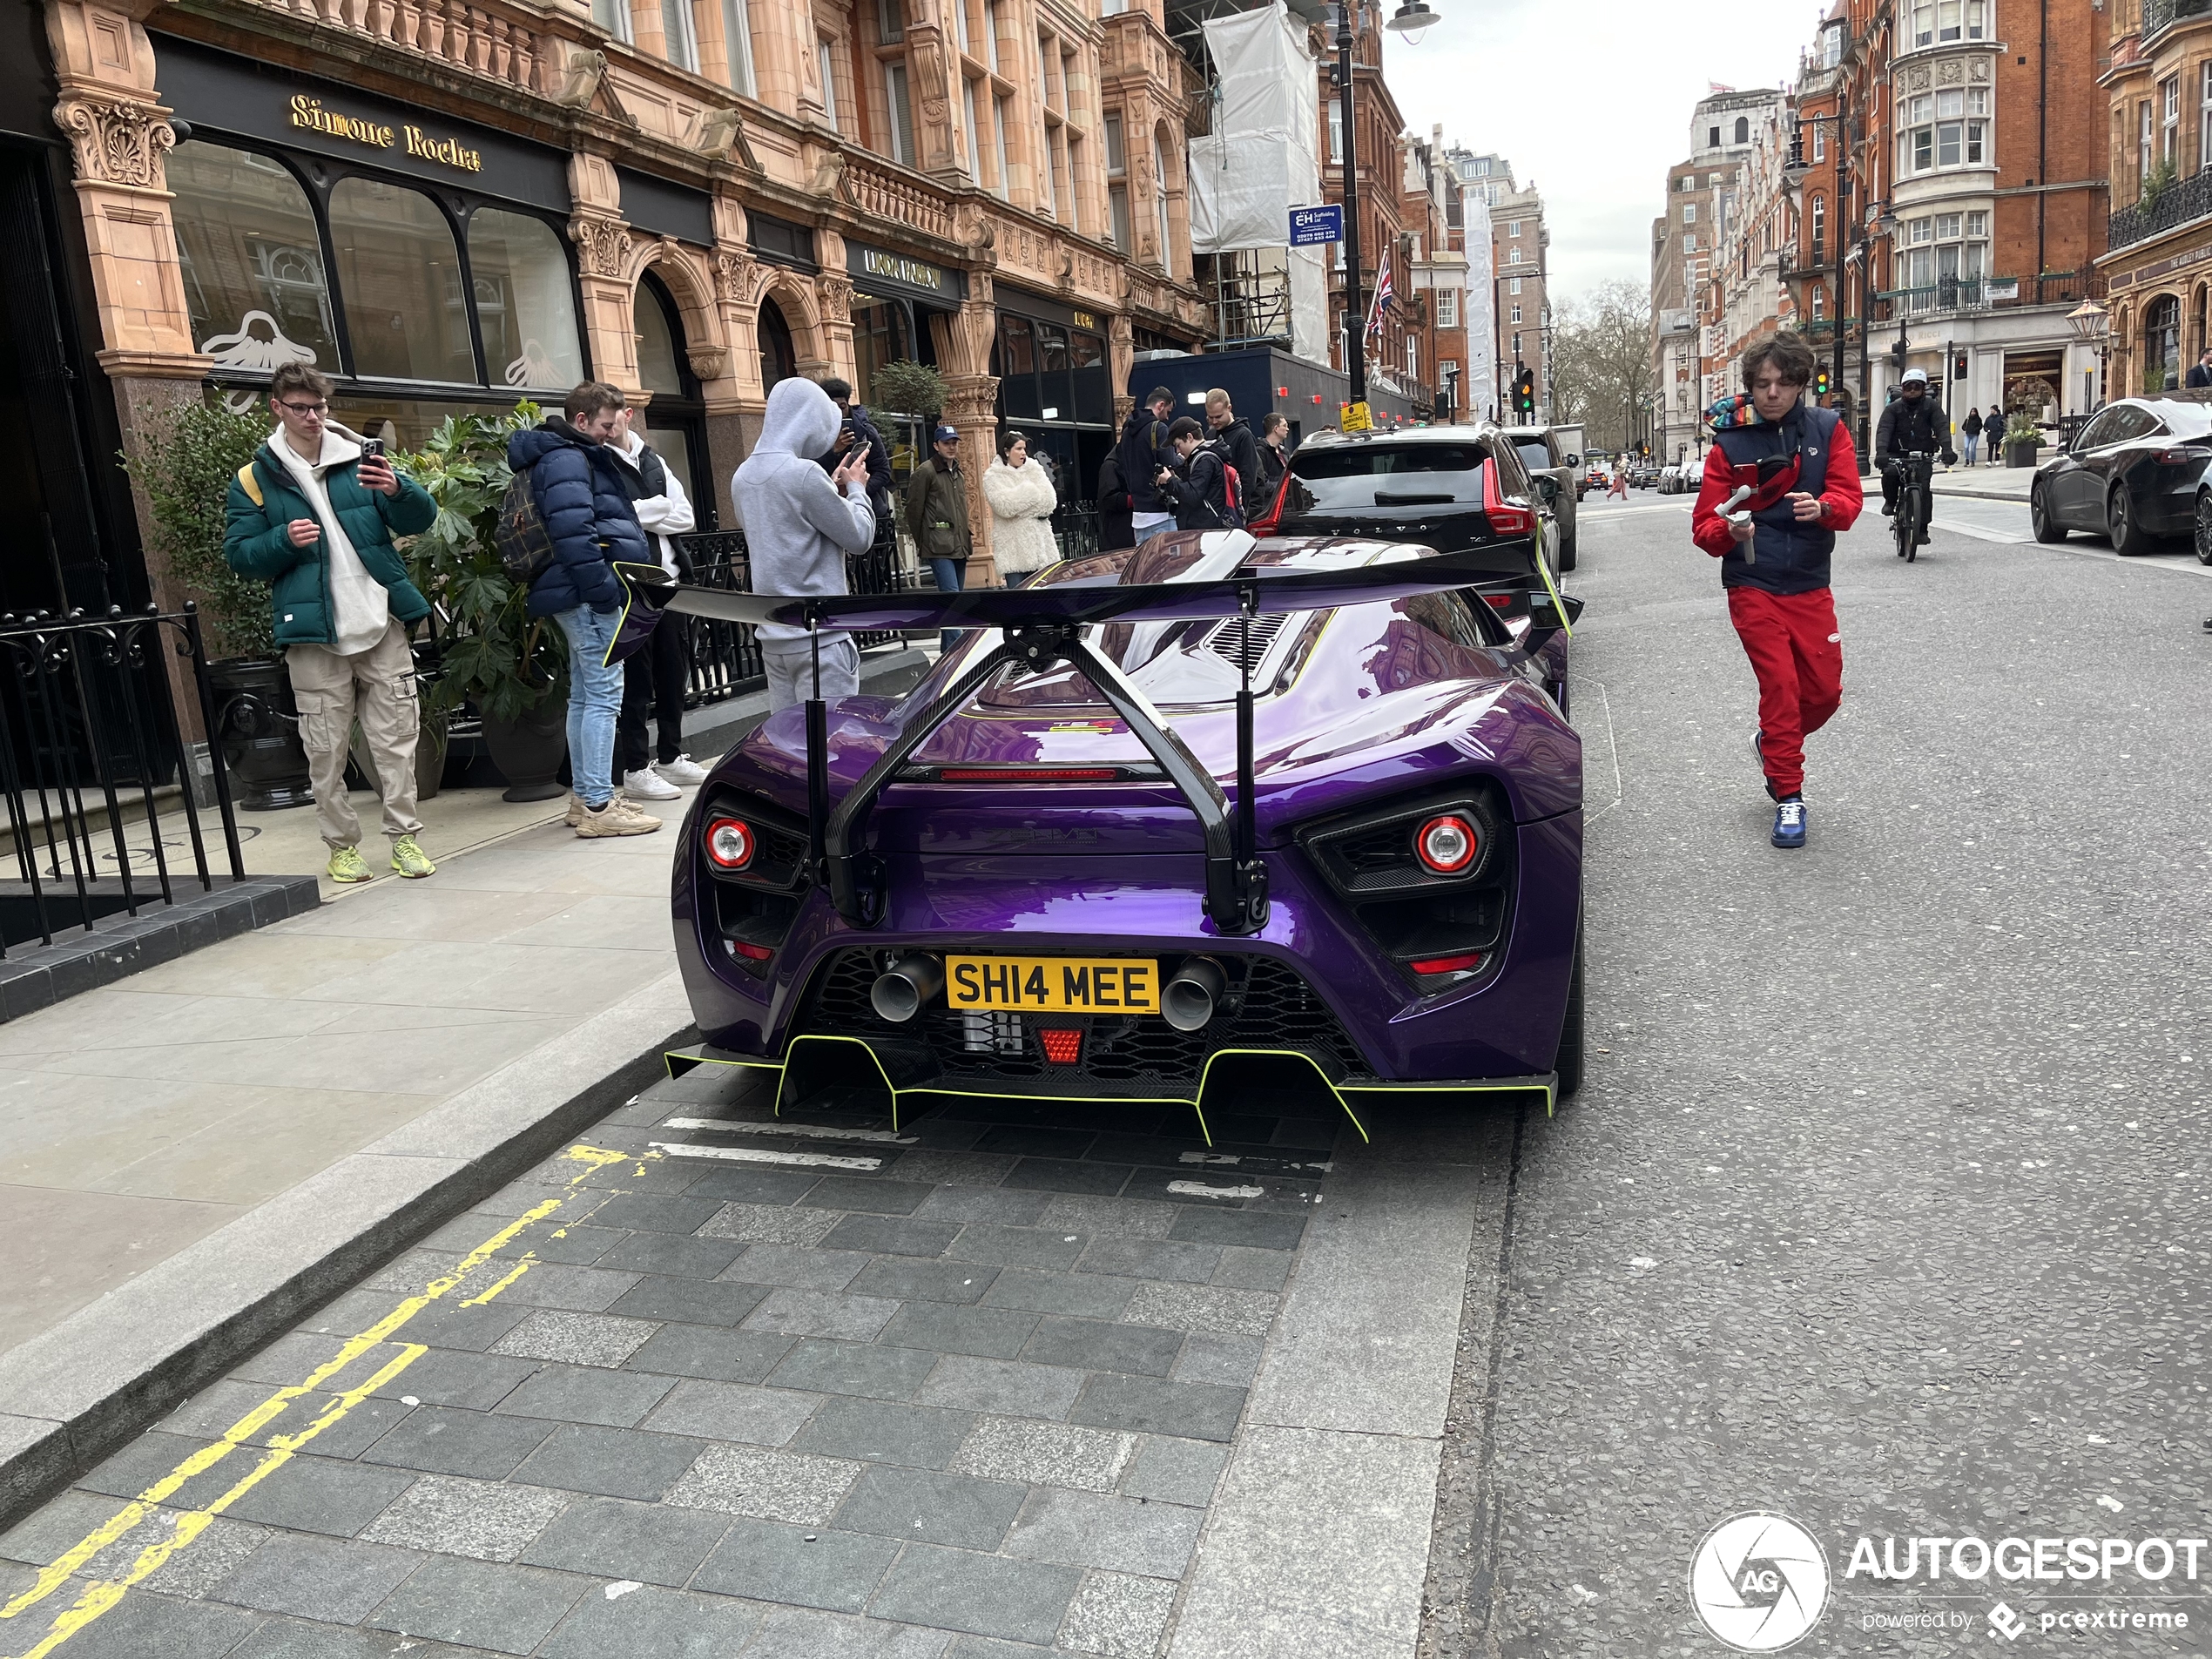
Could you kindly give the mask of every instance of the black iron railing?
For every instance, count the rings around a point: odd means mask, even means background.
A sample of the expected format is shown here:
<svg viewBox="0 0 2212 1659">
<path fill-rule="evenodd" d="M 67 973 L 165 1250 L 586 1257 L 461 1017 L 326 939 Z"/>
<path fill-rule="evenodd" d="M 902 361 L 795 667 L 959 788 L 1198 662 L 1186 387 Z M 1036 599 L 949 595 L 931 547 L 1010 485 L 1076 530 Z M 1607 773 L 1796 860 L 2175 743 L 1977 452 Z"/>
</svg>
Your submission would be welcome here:
<svg viewBox="0 0 2212 1659">
<path fill-rule="evenodd" d="M 765 683 L 765 671 L 752 627 L 685 616 L 681 619 L 688 632 L 691 667 L 687 707 L 713 704 L 755 689 Z M 691 567 L 691 580 L 699 585 L 752 591 L 748 548 L 743 530 L 697 532 L 676 537 Z M 902 592 L 916 583 L 915 573 L 901 566 L 894 524 L 887 518 L 879 523 L 876 539 L 866 551 L 846 558 L 847 590 L 857 595 Z M 889 632 L 863 632 L 851 636 L 862 649 L 894 641 L 900 636 Z"/>
<path fill-rule="evenodd" d="M 2176 22 L 2212 14 L 2212 0 L 2143 0 L 2140 37 L 2146 46 Z"/>
<path fill-rule="evenodd" d="M 0 904 L 0 955 L 8 942 L 53 944 L 57 933 L 157 904 L 175 904 L 180 887 L 211 891 L 216 880 L 195 795 L 192 752 L 184 742 L 171 698 L 167 657 L 188 660 L 204 730 L 215 732 L 219 724 L 196 609 L 189 604 L 181 613 L 110 611 L 104 617 L 0 616 L 0 781 L 21 886 Z M 219 743 L 209 745 L 208 762 L 230 878 L 246 879 L 229 782 Z M 190 872 L 170 855 L 176 820 L 181 815 L 190 850 Z"/>
<path fill-rule="evenodd" d="M 2164 185 L 2154 197 L 2147 195 L 2132 206 L 2114 210 L 2109 219 L 2108 246 L 2115 249 L 2141 241 L 2212 212 L 2212 172 L 2200 172 Z"/>
</svg>

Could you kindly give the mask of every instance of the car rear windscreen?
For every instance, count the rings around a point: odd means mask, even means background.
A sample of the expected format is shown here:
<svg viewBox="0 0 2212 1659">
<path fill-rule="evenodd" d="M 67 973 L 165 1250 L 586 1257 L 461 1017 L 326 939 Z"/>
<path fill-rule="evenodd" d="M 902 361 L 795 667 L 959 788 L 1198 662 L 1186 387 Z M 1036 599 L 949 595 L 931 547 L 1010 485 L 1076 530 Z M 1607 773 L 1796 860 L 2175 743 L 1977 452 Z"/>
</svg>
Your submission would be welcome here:
<svg viewBox="0 0 2212 1659">
<path fill-rule="evenodd" d="M 1293 455 L 1290 468 L 1305 499 L 1296 503 L 1297 509 L 1343 509 L 1482 503 L 1487 461 L 1482 447 L 1474 444 L 1424 443 L 1396 446 L 1364 445 L 1303 450 Z"/>
</svg>

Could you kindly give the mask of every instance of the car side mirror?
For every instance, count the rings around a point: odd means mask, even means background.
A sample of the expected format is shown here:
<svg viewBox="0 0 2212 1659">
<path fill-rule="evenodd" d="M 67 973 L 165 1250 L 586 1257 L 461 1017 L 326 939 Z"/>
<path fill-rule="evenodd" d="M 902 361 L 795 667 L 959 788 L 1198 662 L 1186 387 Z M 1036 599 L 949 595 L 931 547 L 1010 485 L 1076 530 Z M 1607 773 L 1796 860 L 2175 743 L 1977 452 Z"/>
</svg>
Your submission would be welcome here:
<svg viewBox="0 0 2212 1659">
<path fill-rule="evenodd" d="M 1570 468 L 1580 466 L 1582 462 L 1582 456 L 1578 454 L 1569 454 L 1565 457 L 1563 464 Z"/>
<path fill-rule="evenodd" d="M 1522 643 L 1531 654 L 1541 649 L 1554 635 L 1568 630 L 1573 623 L 1579 620 L 1584 610 L 1584 603 L 1572 595 L 1560 595 L 1555 604 L 1552 590 L 1548 588 L 1530 591 L 1528 597 L 1530 627 Z"/>
<path fill-rule="evenodd" d="M 1548 504 L 1556 504 L 1560 496 L 1560 487 L 1558 480 L 1550 476 L 1538 476 L 1534 482 L 1540 496 Z"/>
</svg>

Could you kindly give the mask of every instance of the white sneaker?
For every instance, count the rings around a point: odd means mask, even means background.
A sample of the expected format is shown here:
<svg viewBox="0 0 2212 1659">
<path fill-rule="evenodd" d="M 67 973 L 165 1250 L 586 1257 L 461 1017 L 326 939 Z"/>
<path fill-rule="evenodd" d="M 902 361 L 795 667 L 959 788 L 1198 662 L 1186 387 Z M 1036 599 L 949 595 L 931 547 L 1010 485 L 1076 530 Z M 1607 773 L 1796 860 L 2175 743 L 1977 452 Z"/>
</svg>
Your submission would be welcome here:
<svg viewBox="0 0 2212 1659">
<path fill-rule="evenodd" d="M 686 752 L 668 762 L 658 763 L 653 769 L 666 781 L 685 787 L 695 786 L 704 783 L 710 774 L 708 769 L 694 761 Z"/>
<path fill-rule="evenodd" d="M 681 791 L 653 770 L 626 771 L 623 779 L 623 794 L 632 799 L 664 800 L 680 799 Z"/>
<path fill-rule="evenodd" d="M 663 826 L 663 820 L 645 813 L 620 794 L 617 794 L 601 809 L 585 808 L 575 833 L 581 839 L 632 836 L 652 833 Z"/>
</svg>

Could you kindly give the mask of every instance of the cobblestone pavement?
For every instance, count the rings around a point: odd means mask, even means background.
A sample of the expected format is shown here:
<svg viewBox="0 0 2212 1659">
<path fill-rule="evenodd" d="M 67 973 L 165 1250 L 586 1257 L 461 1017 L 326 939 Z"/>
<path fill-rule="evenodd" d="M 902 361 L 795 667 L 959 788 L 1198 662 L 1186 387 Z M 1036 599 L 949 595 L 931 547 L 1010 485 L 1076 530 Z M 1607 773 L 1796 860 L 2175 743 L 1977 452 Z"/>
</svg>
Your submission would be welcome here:
<svg viewBox="0 0 2212 1659">
<path fill-rule="evenodd" d="M 997 1109 L 961 1102 L 892 1132 L 877 1116 L 810 1110 L 807 1123 L 767 1124 L 767 1096 L 745 1076 L 710 1069 L 658 1087 L 219 1380 L 0 1540 L 0 1651 L 83 1659 L 362 1659 L 393 1654 L 785 1659 L 1008 1659 L 1015 1654 L 1150 1655 L 1161 1644 L 1339 1130 L 1326 1118 L 1232 1117 L 1205 1149 L 1181 1111 Z"/>
</svg>

